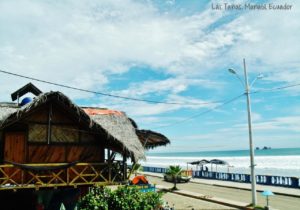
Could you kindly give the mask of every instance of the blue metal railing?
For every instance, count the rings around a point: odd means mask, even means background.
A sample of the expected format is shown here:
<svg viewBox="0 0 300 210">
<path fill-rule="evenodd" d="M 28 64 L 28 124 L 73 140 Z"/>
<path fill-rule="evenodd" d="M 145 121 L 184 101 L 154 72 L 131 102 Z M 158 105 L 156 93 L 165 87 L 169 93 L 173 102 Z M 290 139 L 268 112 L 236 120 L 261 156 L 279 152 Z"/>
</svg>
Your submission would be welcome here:
<svg viewBox="0 0 300 210">
<path fill-rule="evenodd" d="M 193 171 L 193 178 L 197 178 L 210 179 L 217 180 L 230 181 L 244 183 L 251 183 L 251 177 L 249 174 L 227 173 L 220 172 L 200 171 Z M 300 182 L 299 178 L 295 177 L 276 176 L 262 175 L 256 175 L 256 180 L 257 184 L 267 185 L 274 186 L 279 186 L 293 188 L 300 188 Z M 147 172 L 160 173 L 165 173 L 167 169 L 166 168 L 154 167 L 143 166 L 143 171 Z"/>
</svg>

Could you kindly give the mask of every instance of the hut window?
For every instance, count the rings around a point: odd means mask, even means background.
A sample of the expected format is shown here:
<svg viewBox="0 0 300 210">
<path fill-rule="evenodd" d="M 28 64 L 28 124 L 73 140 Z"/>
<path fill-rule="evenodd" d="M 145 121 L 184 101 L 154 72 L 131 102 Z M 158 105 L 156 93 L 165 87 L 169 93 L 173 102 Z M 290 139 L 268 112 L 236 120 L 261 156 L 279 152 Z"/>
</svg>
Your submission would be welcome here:
<svg viewBox="0 0 300 210">
<path fill-rule="evenodd" d="M 35 124 L 29 124 L 29 130 L 28 141 L 31 142 L 46 142 L 47 140 L 47 129 L 48 129 L 47 125 Z"/>
<path fill-rule="evenodd" d="M 52 125 L 51 128 L 51 141 L 54 142 L 63 142 L 74 143 L 78 143 L 79 141 L 79 135 L 78 128 L 74 126 L 66 126 Z"/>
</svg>

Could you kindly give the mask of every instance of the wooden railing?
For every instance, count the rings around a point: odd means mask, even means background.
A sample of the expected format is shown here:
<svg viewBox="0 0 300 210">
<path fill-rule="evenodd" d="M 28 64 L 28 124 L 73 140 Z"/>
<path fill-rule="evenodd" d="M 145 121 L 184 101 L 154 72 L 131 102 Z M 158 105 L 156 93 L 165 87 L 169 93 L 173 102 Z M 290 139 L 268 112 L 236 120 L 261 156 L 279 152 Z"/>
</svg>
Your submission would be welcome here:
<svg viewBox="0 0 300 210">
<path fill-rule="evenodd" d="M 37 189 L 46 187 L 50 187 L 55 188 L 60 187 L 71 186 L 76 187 L 82 185 L 103 185 L 114 184 L 119 183 L 124 181 L 123 168 L 124 166 L 119 162 L 115 162 L 110 164 L 106 163 L 78 163 L 66 168 L 60 169 L 55 169 L 66 165 L 65 163 L 45 164 L 22 164 L 22 166 L 17 166 L 9 164 L 0 165 L 0 190 L 7 190 L 11 189 L 16 190 L 16 189 L 33 188 Z"/>
</svg>

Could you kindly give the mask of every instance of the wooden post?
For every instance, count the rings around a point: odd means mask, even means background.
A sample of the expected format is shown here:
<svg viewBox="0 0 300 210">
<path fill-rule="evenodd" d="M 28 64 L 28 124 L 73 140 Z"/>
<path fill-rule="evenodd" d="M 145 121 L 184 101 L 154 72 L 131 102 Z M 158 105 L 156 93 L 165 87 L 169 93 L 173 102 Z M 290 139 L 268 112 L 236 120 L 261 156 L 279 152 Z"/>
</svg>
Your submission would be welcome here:
<svg viewBox="0 0 300 210">
<path fill-rule="evenodd" d="M 123 180 L 124 182 L 127 178 L 127 166 L 126 161 L 127 157 L 125 156 L 127 156 L 127 152 L 125 151 L 123 154 Z"/>
<path fill-rule="evenodd" d="M 112 173 L 111 168 L 112 167 L 111 160 L 111 153 L 110 149 L 107 149 L 108 163 L 108 167 L 109 175 L 108 173 L 109 177 L 108 178 L 110 184 L 111 181 L 111 176 L 112 178 L 111 174 L 112 176 L 111 171 Z"/>
<path fill-rule="evenodd" d="M 51 122 L 52 118 L 51 120 L 52 114 L 52 105 L 51 103 L 49 107 L 48 118 L 48 129 L 47 142 L 48 146 L 49 145 L 51 140 Z"/>
</svg>

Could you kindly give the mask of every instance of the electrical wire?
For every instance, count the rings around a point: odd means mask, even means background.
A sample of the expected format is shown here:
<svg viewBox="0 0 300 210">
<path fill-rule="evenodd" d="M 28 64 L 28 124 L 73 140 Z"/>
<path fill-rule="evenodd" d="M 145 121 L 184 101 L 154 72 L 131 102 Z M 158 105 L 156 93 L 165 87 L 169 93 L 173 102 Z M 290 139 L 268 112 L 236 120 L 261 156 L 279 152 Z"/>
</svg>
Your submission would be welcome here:
<svg viewBox="0 0 300 210">
<path fill-rule="evenodd" d="M 217 106 L 205 111 L 191 116 L 183 120 L 178 121 L 174 123 L 162 126 L 160 126 L 152 128 L 150 129 L 154 129 L 168 127 L 175 125 L 180 124 L 182 123 L 198 117 L 213 111 L 216 109 L 221 107 L 234 101 L 238 99 L 242 96 L 246 94 L 244 93 L 242 94 L 241 94 Z M 82 133 L 95 134 L 101 134 L 100 132 L 88 131 L 80 129 L 74 128 L 64 128 L 66 127 L 60 129 L 64 130 L 73 131 L 77 131 Z"/>
<path fill-rule="evenodd" d="M 277 87 L 268 89 L 262 89 L 255 91 L 251 92 L 251 94 L 261 93 L 262 92 L 266 92 L 280 90 L 294 87 L 299 86 L 300 86 L 300 83 L 296 83 L 298 84 L 295 84 L 284 86 Z"/>
<path fill-rule="evenodd" d="M 174 125 L 180 124 L 182 123 L 198 117 L 205 114 L 213 111 L 218 108 L 223 106 L 236 100 L 242 96 L 246 94 L 247 93 L 244 93 L 231 99 L 217 106 L 203 112 L 197 114 L 185 119 L 178 121 L 174 123 L 162 126 L 160 126 L 152 128 L 153 129 L 161 128 L 170 127 Z M 299 86 L 300 86 L 300 83 L 295 84 L 291 85 L 290 85 L 278 87 L 267 89 L 262 89 L 257 91 L 251 92 L 250 93 L 250 94 L 254 94 L 264 92 L 280 90 L 294 87 Z"/>
<path fill-rule="evenodd" d="M 62 84 L 51 82 L 35 78 L 23 75 L 10 72 L 6 71 L 0 69 L 0 72 L 6 74 L 12 75 L 14 76 L 23 78 L 36 81 L 39 82 L 57 86 L 61 87 L 75 90 L 94 94 L 99 95 L 116 98 L 121 99 L 129 100 L 133 101 L 144 102 L 160 104 L 179 105 L 199 105 L 212 104 L 216 104 L 221 102 L 224 100 L 218 101 L 205 102 L 201 103 L 202 102 L 197 103 L 179 102 L 167 102 L 151 100 L 142 99 L 129 97 L 118 95 L 111 94 L 102 92 L 87 90 L 86 89 L 78 88 Z"/>
<path fill-rule="evenodd" d="M 177 122 L 166 125 L 155 127 L 150 129 L 164 128 L 167 127 L 171 127 L 185 122 L 190 120 L 201 116 L 211 112 L 218 108 L 219 108 L 228 104 L 238 99 L 244 95 L 246 94 L 244 93 L 242 94 L 241 94 L 235 97 L 228 100 L 223 103 L 212 108 L 207 110 L 191 116 L 182 120 L 177 121 Z"/>
</svg>

